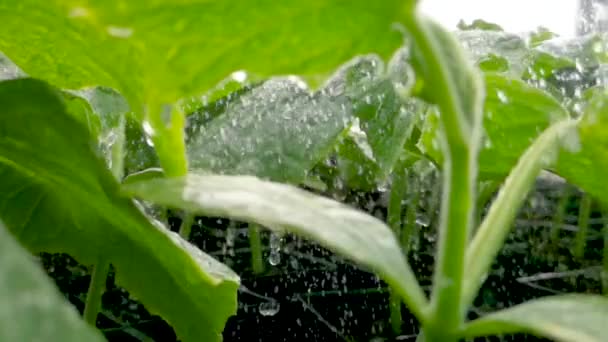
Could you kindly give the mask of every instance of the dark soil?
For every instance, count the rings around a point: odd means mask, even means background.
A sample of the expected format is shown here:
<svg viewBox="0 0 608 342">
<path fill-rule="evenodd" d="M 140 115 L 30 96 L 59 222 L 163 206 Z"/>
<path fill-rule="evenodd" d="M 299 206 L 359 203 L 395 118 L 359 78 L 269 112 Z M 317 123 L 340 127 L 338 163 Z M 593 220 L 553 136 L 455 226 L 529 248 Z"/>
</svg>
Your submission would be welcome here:
<svg viewBox="0 0 608 342">
<path fill-rule="evenodd" d="M 278 266 L 266 265 L 266 273 L 253 276 L 250 267 L 250 258 L 246 226 L 221 219 L 200 217 L 194 227 L 191 242 L 226 263 L 242 276 L 242 289 L 239 293 L 239 312 L 229 320 L 224 332 L 224 341 L 414 341 L 418 328 L 416 321 L 403 306 L 402 334 L 396 337 L 391 334 L 386 286 L 373 275 L 359 269 L 319 247 L 289 236 L 284 239 Z M 471 319 L 500 308 L 508 307 L 528 300 L 556 293 L 577 292 L 600 292 L 601 287 L 599 277 L 603 242 L 601 238 L 602 219 L 596 212 L 593 217 L 585 257 L 577 261 L 570 250 L 577 221 L 579 195 L 572 196 L 561 230 L 559 241 L 552 243 L 549 238 L 551 229 L 556 228 L 553 218 L 559 190 L 538 188 L 529 198 L 506 245 L 497 259 L 469 315 Z M 160 318 L 149 314 L 141 304 L 129 298 L 128 293 L 114 285 L 114 277 L 112 273 L 107 282 L 108 290 L 103 297 L 103 310 L 98 319 L 98 326 L 110 341 L 139 341 L 148 337 L 156 341 L 175 341 L 176 337 L 171 327 Z M 82 312 L 89 279 L 87 269 L 68 256 L 43 254 L 41 259 L 45 268 L 69 300 Z M 410 262 L 423 286 L 429 287 L 433 269 L 434 235 L 432 227 L 436 226 L 436 215 L 430 215 L 427 227 L 421 226 L 410 247 Z M 349 194 L 345 201 L 380 217 L 386 216 L 380 193 L 368 194 Z M 536 338 L 521 335 L 482 339 L 478 341 L 542 341 Z M 261 315 L 259 306 L 270 301 L 278 302 L 279 310 L 275 315 Z M 231 228 L 235 236 L 234 244 L 226 244 L 226 230 Z M 170 223 L 174 230 L 179 224 L 179 219 L 172 219 Z M 263 238 L 267 246 L 269 234 L 264 232 Z M 430 205 L 423 202 L 421 208 Z"/>
</svg>

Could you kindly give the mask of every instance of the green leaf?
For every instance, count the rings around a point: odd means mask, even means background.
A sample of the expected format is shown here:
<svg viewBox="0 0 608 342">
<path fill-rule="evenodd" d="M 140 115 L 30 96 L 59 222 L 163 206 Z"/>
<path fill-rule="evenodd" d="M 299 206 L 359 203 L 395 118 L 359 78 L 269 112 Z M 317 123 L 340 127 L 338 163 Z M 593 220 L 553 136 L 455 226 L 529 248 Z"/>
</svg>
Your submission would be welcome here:
<svg viewBox="0 0 608 342">
<path fill-rule="evenodd" d="M 318 81 L 337 66 L 355 55 L 372 52 L 388 57 L 402 42 L 402 34 L 392 26 L 402 20 L 402 0 L 374 2 L 358 0 L 345 3 L 338 1 L 294 1 L 278 3 L 270 0 L 232 3 L 217 1 L 179 0 L 150 1 L 136 0 L 113 5 L 103 0 L 80 2 L 69 0 L 53 0 L 42 2 L 35 0 L 0 0 L 0 19 L 3 29 L 0 33 L 0 50 L 5 53 L 31 76 L 45 79 L 58 86 L 73 89 L 91 85 L 103 85 L 117 89 L 128 98 L 136 111 L 140 113 L 142 102 L 172 103 L 181 98 L 201 94 L 234 71 L 241 69 L 261 75 L 298 74 Z"/>
<path fill-rule="evenodd" d="M 576 120 L 566 119 L 552 125 L 540 134 L 521 156 L 505 181 L 497 196 L 469 244 L 466 253 L 467 272 L 465 276 L 461 300 L 461 308 L 467 308 L 471 304 L 486 277 L 488 271 L 500 249 L 504 244 L 513 222 L 534 182 L 541 171 L 554 165 L 562 148 L 572 144 L 572 137 L 576 138 Z"/>
<path fill-rule="evenodd" d="M 543 131 L 553 123 L 569 117 L 567 110 L 552 96 L 519 80 L 507 78 L 496 74 L 489 74 L 485 76 L 486 94 L 484 109 L 484 124 L 485 134 L 482 144 L 479 157 L 479 172 L 481 178 L 500 180 L 506 176 L 526 149 L 534 140 Z M 438 114 L 432 110 L 428 115 L 425 124 L 419 146 L 424 153 L 433 157 L 438 164 L 443 162 L 439 147 L 439 130 Z"/>
<path fill-rule="evenodd" d="M 522 79 L 536 81 L 548 79 L 560 70 L 567 69 L 576 69 L 576 63 L 571 59 L 564 57 L 562 57 L 541 51 L 535 51 L 532 55 L 530 64 L 522 76 Z"/>
<path fill-rule="evenodd" d="M 458 29 L 465 31 L 472 30 L 498 31 L 504 31 L 500 25 L 482 20 L 483 19 L 474 19 L 471 24 L 467 24 L 462 20 L 459 21 L 458 26 L 457 24 Z"/>
<path fill-rule="evenodd" d="M 478 65 L 481 70 L 485 72 L 507 72 L 509 69 L 509 62 L 506 58 L 493 54 L 489 54 L 489 55 L 482 57 L 478 60 Z"/>
<path fill-rule="evenodd" d="M 0 221 L 0 301 L 2 305 L 0 309 L 0 341 L 64 341 L 68 342 L 91 341 L 104 341 L 100 334 L 78 317 L 76 310 L 67 302 L 41 268 L 32 260 L 32 256 L 20 246 L 7 231 Z"/>
<path fill-rule="evenodd" d="M 126 175 L 137 172 L 150 168 L 160 167 L 160 163 L 151 138 L 146 135 L 144 128 L 150 127 L 146 125 L 142 126 L 135 120 L 127 118 L 125 128 L 125 156 L 124 161 Z"/>
<path fill-rule="evenodd" d="M 279 181 L 285 181 L 296 183 L 303 181 L 308 170 L 329 153 L 339 135 L 350 121 L 350 106 L 342 99 L 334 99 L 319 94 L 311 95 L 299 82 L 288 79 L 277 78 L 272 79 L 244 94 L 235 101 L 228 103 L 225 112 L 205 126 L 200 127 L 200 131 L 190 138 L 187 147 L 190 168 L 226 174 L 248 174 Z"/>
<path fill-rule="evenodd" d="M 185 111 L 187 115 L 185 131 L 186 139 L 189 140 L 205 126 L 214 119 L 225 113 L 229 103 L 239 100 L 242 95 L 249 93 L 254 88 L 263 83 L 259 83 L 250 85 L 243 85 L 239 83 L 239 87 L 232 86 L 227 89 L 220 88 L 221 90 L 212 91 L 209 95 L 188 99 L 184 105 Z"/>
<path fill-rule="evenodd" d="M 604 172 L 608 166 L 608 93 L 604 90 L 595 93 L 586 106 L 585 111 L 578 124 L 577 133 L 570 137 L 569 148 L 561 151 L 555 170 L 570 182 L 578 186 L 599 200 L 604 204 L 608 204 L 608 181 Z"/>
<path fill-rule="evenodd" d="M 559 102 L 547 93 L 532 87 L 521 81 L 507 78 L 497 75 L 487 75 L 485 79 L 486 89 L 484 120 L 485 136 L 479 158 L 479 168 L 480 176 L 485 179 L 501 179 L 508 174 L 519 158 L 536 137 L 553 123 L 570 117 L 567 110 L 562 107 Z"/>
<path fill-rule="evenodd" d="M 535 31 L 529 34 L 528 41 L 529 46 L 532 47 L 536 47 L 540 45 L 544 42 L 548 40 L 550 40 L 560 36 L 546 28 L 541 26 Z"/>
<path fill-rule="evenodd" d="M 86 120 L 85 124 L 91 129 L 92 126 L 98 130 L 92 130 L 93 134 L 97 138 L 101 152 L 104 156 L 109 167 L 117 178 L 122 178 L 124 171 L 125 129 L 130 109 L 125 99 L 116 91 L 110 88 L 102 87 L 92 87 L 78 90 L 65 91 L 74 96 L 81 98 L 89 104 L 90 108 L 82 108 L 80 120 Z M 97 122 L 100 127 L 95 127 Z"/>
<path fill-rule="evenodd" d="M 441 124 L 440 122 L 438 109 L 435 107 L 429 107 L 424 114 L 424 120 L 422 124 L 421 134 L 416 146 L 420 151 L 434 161 L 438 165 L 442 165 L 444 161 L 444 157 L 441 150 L 440 135 Z"/>
<path fill-rule="evenodd" d="M 520 36 L 505 32 L 472 30 L 474 31 L 459 31 L 454 33 L 458 40 L 469 53 L 470 56 L 477 65 L 488 67 L 488 61 L 493 57 L 495 64 L 499 59 L 501 64 L 508 64 L 502 67 L 503 70 L 493 70 L 504 72 L 515 77 L 520 77 L 527 67 L 527 58 L 530 53 L 524 40 Z"/>
<path fill-rule="evenodd" d="M 289 185 L 264 181 L 252 176 L 233 176 L 189 174 L 186 178 L 158 179 L 134 183 L 122 187 L 124 192 L 158 204 L 165 205 L 207 215 L 225 217 L 248 222 L 254 222 L 274 230 L 291 232 L 310 239 L 376 272 L 393 287 L 399 289 L 399 293 L 419 319 L 424 319 L 423 310 L 426 304 L 426 299 L 401 251 L 399 243 L 390 228 L 377 219 L 340 203 L 313 194 Z"/>
<path fill-rule="evenodd" d="M 0 215 L 13 235 L 32 252 L 42 251 L 68 253 L 84 264 L 92 264 L 102 256 L 114 265 L 117 271 L 117 281 L 144 304 L 150 312 L 159 314 L 173 325 L 179 337 L 185 341 L 219 341 L 226 319 L 236 311 L 236 291 L 240 280 L 229 269 L 181 239 L 161 225 L 151 223 L 131 201 L 118 193 L 118 184 L 96 151 L 96 142 L 81 123 L 66 112 L 59 93 L 42 82 L 30 79 L 0 82 L 0 102 L 2 106 L 0 119 Z"/>
<path fill-rule="evenodd" d="M 524 332 L 551 339 L 561 342 L 601 342 L 606 340 L 606 325 L 608 321 L 608 298 L 594 295 L 568 294 L 570 295 L 554 296 L 537 299 L 483 317 L 468 324 L 464 329 L 463 337 L 475 337 L 487 335 L 499 335 Z"/>
<path fill-rule="evenodd" d="M 387 74 L 381 59 L 374 55 L 355 58 L 338 70 L 329 80 L 321 92 L 339 98 L 344 98 L 352 105 L 353 113 L 357 118 L 338 147 L 338 167 L 342 176 L 350 188 L 369 190 L 375 188 L 377 184 L 385 181 L 402 152 L 405 141 L 410 136 L 413 125 L 413 108 L 406 108 L 405 104 L 397 93 L 392 78 L 392 73 Z M 402 91 L 405 91 L 408 76 L 404 65 L 395 66 L 395 73 L 406 73 L 399 82 Z"/>
</svg>

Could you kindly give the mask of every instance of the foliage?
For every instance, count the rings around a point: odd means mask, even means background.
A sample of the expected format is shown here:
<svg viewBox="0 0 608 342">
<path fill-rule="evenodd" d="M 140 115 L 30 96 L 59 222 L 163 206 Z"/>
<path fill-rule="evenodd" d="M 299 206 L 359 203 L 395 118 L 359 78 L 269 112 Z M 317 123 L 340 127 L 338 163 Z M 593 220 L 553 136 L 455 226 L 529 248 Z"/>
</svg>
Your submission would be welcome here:
<svg viewBox="0 0 608 342">
<path fill-rule="evenodd" d="M 238 3 L 179 1 L 131 1 L 112 6 L 103 1 L 54 0 L 45 2 L 0 0 L 3 23 L 0 33 L 0 71 L 0 217 L 10 233 L 0 274 L 9 274 L 18 264 L 32 266 L 11 243 L 14 238 L 32 252 L 65 252 L 100 271 L 113 264 L 120 284 L 148 308 L 170 322 L 182 341 L 218 341 L 227 318 L 235 312 L 239 277 L 228 268 L 189 243 L 144 209 L 151 205 L 184 210 L 186 226 L 193 214 L 225 217 L 303 236 L 378 274 L 391 286 L 392 300 L 402 300 L 419 320 L 426 341 L 454 341 L 464 337 L 520 332 L 527 332 L 564 341 L 601 341 L 606 332 L 600 322 L 608 309 L 607 300 L 587 294 L 539 299 L 468 322 L 465 315 L 536 176 L 544 169 L 556 173 L 606 205 L 608 189 L 603 175 L 606 145 L 606 92 L 598 77 L 606 58 L 601 35 L 568 42 L 566 50 L 557 49 L 550 33 L 542 29 L 525 38 L 503 32 L 497 25 L 477 20 L 453 35 L 417 12 L 415 1 L 295 1 L 281 4 L 268 0 Z M 427 299 L 404 256 L 400 239 L 396 237 L 404 174 L 416 171 L 416 160 L 430 161 L 442 171 L 443 187 L 437 261 L 431 298 Z M 340 203 L 294 187 L 299 184 L 311 185 L 316 176 L 329 184 L 343 184 L 347 189 L 368 190 L 391 184 L 391 226 Z M 47 308 L 19 313 L 36 320 L 52 316 L 57 325 L 68 340 L 71 332 L 92 334 L 56 299 Z M 504 184 L 485 218 L 475 230 L 476 189 L 483 181 Z M 36 275 L 26 281 L 40 293 L 56 297 L 47 281 Z M 19 288 L 2 286 L 1 296 L 19 295 Z M 94 279 L 89 295 L 96 296 L 104 288 Z M 27 333 L 18 325 L 13 336 Z M 10 305 L 3 313 L 19 310 Z"/>
<path fill-rule="evenodd" d="M 67 304 L 54 286 L 50 284 L 45 274 L 26 252 L 8 232 L 4 225 L 0 222 L 0 296 L 3 304 L 0 310 L 0 339 L 8 341 L 31 341 L 36 340 L 79 341 L 85 339 L 89 341 L 102 341 L 100 334 L 80 320 L 73 307 Z"/>
</svg>

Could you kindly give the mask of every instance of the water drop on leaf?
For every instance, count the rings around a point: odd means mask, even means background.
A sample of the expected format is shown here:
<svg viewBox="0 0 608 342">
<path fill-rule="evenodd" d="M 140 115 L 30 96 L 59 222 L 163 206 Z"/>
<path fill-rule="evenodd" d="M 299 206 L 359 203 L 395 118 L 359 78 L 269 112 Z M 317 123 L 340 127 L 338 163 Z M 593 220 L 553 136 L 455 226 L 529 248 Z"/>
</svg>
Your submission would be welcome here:
<svg viewBox="0 0 608 342">
<path fill-rule="evenodd" d="M 259 313 L 263 316 L 272 316 L 276 315 L 279 311 L 280 309 L 280 305 L 277 301 L 273 300 L 271 301 L 264 302 L 259 305 Z"/>
</svg>

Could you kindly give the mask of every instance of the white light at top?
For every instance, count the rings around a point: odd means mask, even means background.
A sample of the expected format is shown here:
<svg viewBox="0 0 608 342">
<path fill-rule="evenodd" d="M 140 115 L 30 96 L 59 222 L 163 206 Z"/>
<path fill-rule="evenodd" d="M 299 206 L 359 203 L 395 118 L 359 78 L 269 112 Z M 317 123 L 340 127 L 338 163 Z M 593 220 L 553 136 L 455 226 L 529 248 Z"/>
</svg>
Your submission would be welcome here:
<svg viewBox="0 0 608 342">
<path fill-rule="evenodd" d="M 543 26 L 563 37 L 572 37 L 575 33 L 575 20 L 577 13 L 577 0 L 420 0 L 421 6 L 421 11 L 450 29 L 455 29 L 458 22 L 463 19 L 467 24 L 476 19 L 481 19 L 501 25 L 506 31 L 517 33 L 535 30 L 539 26 Z"/>
</svg>

